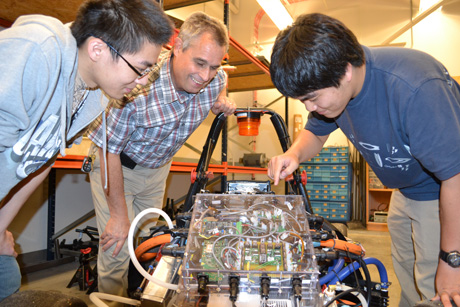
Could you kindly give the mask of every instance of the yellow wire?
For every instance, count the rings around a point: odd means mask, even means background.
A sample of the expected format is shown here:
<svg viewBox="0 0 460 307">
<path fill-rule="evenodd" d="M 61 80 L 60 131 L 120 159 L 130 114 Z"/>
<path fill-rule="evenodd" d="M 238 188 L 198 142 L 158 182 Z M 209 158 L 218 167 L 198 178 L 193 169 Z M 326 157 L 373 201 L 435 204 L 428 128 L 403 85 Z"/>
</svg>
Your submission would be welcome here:
<svg viewBox="0 0 460 307">
<path fill-rule="evenodd" d="M 209 237 L 207 237 L 203 235 L 199 234 L 199 236 L 207 240 L 208 240 L 214 236 L 216 235 L 213 235 Z"/>
<path fill-rule="evenodd" d="M 304 246 L 305 244 L 303 240 L 298 234 L 291 232 L 290 233 L 290 234 L 295 236 L 299 238 L 302 244 L 301 255 L 301 259 L 303 258 L 304 254 Z"/>
</svg>

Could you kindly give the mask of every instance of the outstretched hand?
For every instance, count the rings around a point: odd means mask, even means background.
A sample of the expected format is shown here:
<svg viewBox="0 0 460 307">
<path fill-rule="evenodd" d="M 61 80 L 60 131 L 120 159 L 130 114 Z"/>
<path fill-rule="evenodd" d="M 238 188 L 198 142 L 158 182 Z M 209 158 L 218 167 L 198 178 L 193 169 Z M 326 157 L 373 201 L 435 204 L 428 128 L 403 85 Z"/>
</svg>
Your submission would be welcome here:
<svg viewBox="0 0 460 307">
<path fill-rule="evenodd" d="M 284 179 L 294 172 L 298 167 L 300 163 L 297 157 L 291 154 L 285 153 L 285 154 L 273 157 L 269 162 L 268 167 L 267 173 L 268 177 L 274 180 L 274 185 L 278 185 L 279 181 Z"/>
<path fill-rule="evenodd" d="M 220 95 L 210 110 L 216 115 L 222 112 L 223 112 L 225 116 L 227 116 L 231 115 L 235 112 L 236 108 L 236 104 L 229 98 L 223 95 Z"/>
</svg>

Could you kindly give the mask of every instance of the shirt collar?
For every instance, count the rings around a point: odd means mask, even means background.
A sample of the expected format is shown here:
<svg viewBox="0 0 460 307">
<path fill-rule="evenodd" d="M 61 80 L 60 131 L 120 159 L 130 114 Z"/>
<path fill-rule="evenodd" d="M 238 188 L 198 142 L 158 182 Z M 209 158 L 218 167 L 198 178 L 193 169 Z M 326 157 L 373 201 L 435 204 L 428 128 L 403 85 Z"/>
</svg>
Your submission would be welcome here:
<svg viewBox="0 0 460 307">
<path fill-rule="evenodd" d="M 73 99 L 72 108 L 72 114 L 74 114 L 78 108 L 80 104 L 84 101 L 88 93 L 88 88 L 86 84 L 78 72 L 75 78 L 75 82 Z"/>
</svg>

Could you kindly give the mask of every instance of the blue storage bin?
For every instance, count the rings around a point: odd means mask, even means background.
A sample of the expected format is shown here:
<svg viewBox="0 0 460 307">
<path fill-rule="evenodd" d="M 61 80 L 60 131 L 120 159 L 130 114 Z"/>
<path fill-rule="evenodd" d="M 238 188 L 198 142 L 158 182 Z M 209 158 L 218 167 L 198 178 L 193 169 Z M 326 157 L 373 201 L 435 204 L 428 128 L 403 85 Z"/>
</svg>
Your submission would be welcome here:
<svg viewBox="0 0 460 307">
<path fill-rule="evenodd" d="M 348 201 L 348 195 L 331 195 L 327 198 L 333 201 Z"/>
<path fill-rule="evenodd" d="M 348 203 L 344 202 L 329 202 L 328 205 L 329 208 L 332 209 L 348 210 Z"/>
<path fill-rule="evenodd" d="M 313 212 L 329 220 L 343 222 L 349 220 L 350 212 L 349 206 L 350 194 L 350 170 L 348 152 L 348 147 L 325 147 L 313 158 L 305 163 L 303 163 L 298 167 L 301 171 L 305 170 L 307 174 L 307 180 L 306 189 L 312 205 Z"/>
<path fill-rule="evenodd" d="M 314 163 L 324 163 L 328 164 L 337 163 L 347 163 L 348 161 L 348 147 L 324 147 L 315 157 L 307 161 L 307 162 Z"/>
</svg>

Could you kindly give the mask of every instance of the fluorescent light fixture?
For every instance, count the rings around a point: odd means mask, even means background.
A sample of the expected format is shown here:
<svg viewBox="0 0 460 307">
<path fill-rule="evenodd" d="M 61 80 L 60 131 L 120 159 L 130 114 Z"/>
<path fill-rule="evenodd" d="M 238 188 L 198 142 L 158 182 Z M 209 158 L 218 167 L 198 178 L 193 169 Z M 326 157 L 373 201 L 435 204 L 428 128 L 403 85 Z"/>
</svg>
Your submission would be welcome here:
<svg viewBox="0 0 460 307">
<path fill-rule="evenodd" d="M 293 19 L 290 15 L 285 7 L 280 0 L 256 0 L 265 12 L 280 30 L 282 30 L 293 23 Z"/>
</svg>

